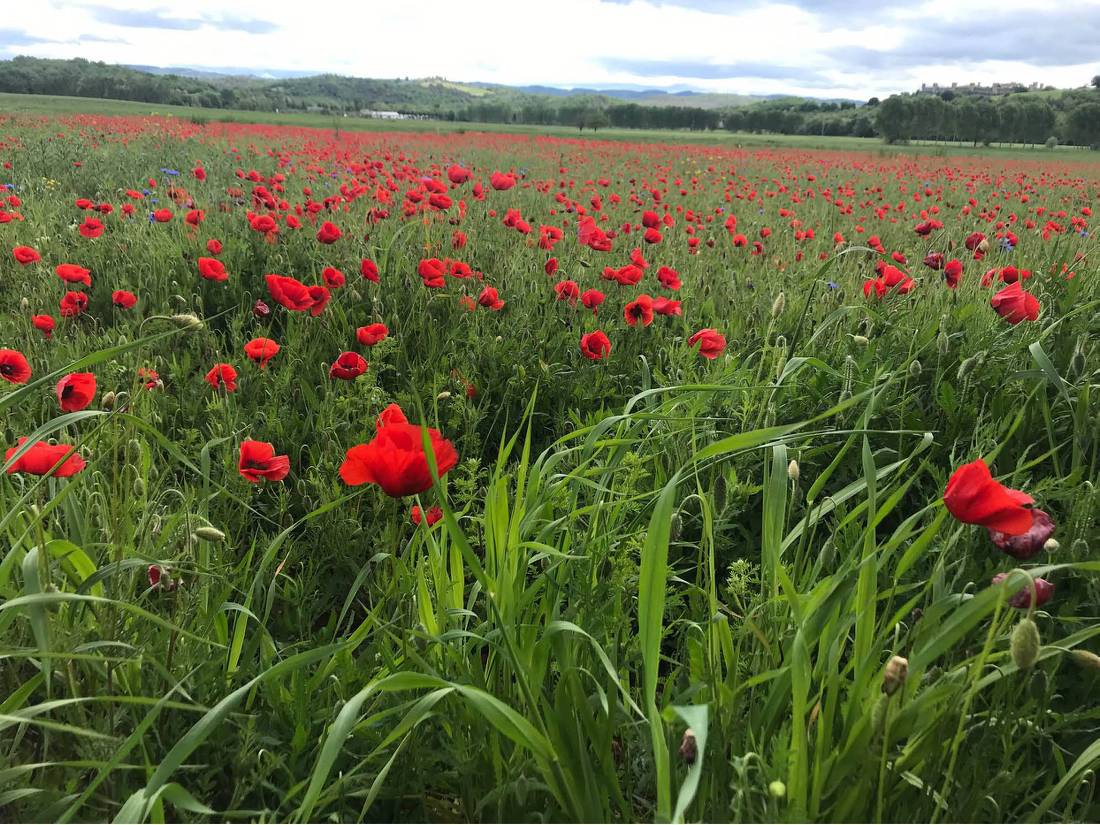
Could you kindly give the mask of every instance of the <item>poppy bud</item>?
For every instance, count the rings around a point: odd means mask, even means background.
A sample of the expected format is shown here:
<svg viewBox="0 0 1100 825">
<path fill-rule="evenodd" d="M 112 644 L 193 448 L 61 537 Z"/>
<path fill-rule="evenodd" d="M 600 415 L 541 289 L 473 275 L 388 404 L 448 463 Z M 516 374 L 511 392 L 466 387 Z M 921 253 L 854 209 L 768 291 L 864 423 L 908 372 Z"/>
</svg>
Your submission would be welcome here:
<svg viewBox="0 0 1100 825">
<path fill-rule="evenodd" d="M 915 360 L 911 362 L 909 369 L 909 376 L 915 379 L 919 377 L 922 371 L 922 366 L 919 360 Z"/>
<path fill-rule="evenodd" d="M 1089 549 L 1088 543 L 1083 539 L 1076 539 L 1071 546 L 1071 554 L 1075 557 L 1084 557 L 1088 555 Z"/>
<path fill-rule="evenodd" d="M 885 723 L 890 700 L 889 695 L 882 695 L 876 701 L 872 709 L 871 716 L 871 728 L 875 739 L 880 738 L 885 727 Z"/>
<path fill-rule="evenodd" d="M 437 396 L 437 400 L 446 400 L 451 398 L 452 394 L 448 391 L 441 391 Z"/>
<path fill-rule="evenodd" d="M 102 396 L 101 405 L 104 410 L 109 411 L 113 410 L 115 406 L 117 397 L 116 393 L 113 391 L 109 391 Z"/>
<path fill-rule="evenodd" d="M 20 302 L 20 306 L 23 311 L 29 310 L 30 304 L 28 297 L 23 297 Z"/>
<path fill-rule="evenodd" d="M 1078 666 L 1095 670 L 1100 670 L 1100 657 L 1090 651 L 1078 649 L 1071 651 L 1071 657 Z"/>
<path fill-rule="evenodd" d="M 882 692 L 888 696 L 892 696 L 907 681 L 909 662 L 903 657 L 895 655 L 888 662 L 885 669 L 882 686 Z"/>
<path fill-rule="evenodd" d="M 957 379 L 962 380 L 981 364 L 984 360 L 985 352 L 980 352 L 962 361 L 960 365 L 957 374 Z"/>
<path fill-rule="evenodd" d="M 772 307 L 771 314 L 772 318 L 776 318 L 784 312 L 785 308 L 785 294 L 781 291 L 774 300 Z"/>
<path fill-rule="evenodd" d="M 694 764 L 698 755 L 698 750 L 697 741 L 694 732 L 691 728 L 687 728 L 684 732 L 679 749 L 679 753 L 684 762 L 689 766 Z"/>
<path fill-rule="evenodd" d="M 941 331 L 937 339 L 937 350 L 940 355 L 946 355 L 950 350 L 950 339 L 946 332 Z"/>
<path fill-rule="evenodd" d="M 204 325 L 202 320 L 193 314 L 187 313 L 174 315 L 171 318 L 172 323 L 179 328 L 195 331 L 202 329 Z"/>
<path fill-rule="evenodd" d="M 797 482 L 800 477 L 800 467 L 797 460 L 792 459 L 789 463 L 787 470 L 787 473 L 790 480 Z"/>
<path fill-rule="evenodd" d="M 144 498 L 146 491 L 146 486 L 144 481 L 141 477 L 134 480 L 133 489 L 134 495 L 140 498 Z"/>
<path fill-rule="evenodd" d="M 1025 617 L 1018 622 L 1011 636 L 1010 647 L 1013 660 L 1020 670 L 1029 669 L 1035 664 L 1039 657 L 1041 642 L 1038 629 L 1034 621 Z"/>
<path fill-rule="evenodd" d="M 221 543 L 225 541 L 226 535 L 221 531 L 211 526 L 203 526 L 198 528 L 193 532 L 196 539 L 212 543 Z"/>
<path fill-rule="evenodd" d="M 852 335 L 853 344 L 854 343 L 860 346 L 867 346 L 869 343 L 869 339 L 862 335 Z"/>
<path fill-rule="evenodd" d="M 1050 538 L 1044 543 L 1043 548 L 1045 551 L 1053 553 L 1060 549 L 1060 544 L 1055 538 Z"/>
<path fill-rule="evenodd" d="M 785 783 L 779 780 L 774 780 L 769 784 L 768 789 L 770 795 L 776 799 L 781 799 L 785 797 L 786 791 L 786 787 Z"/>
<path fill-rule="evenodd" d="M 678 510 L 672 516 L 670 520 L 670 541 L 676 541 L 679 539 L 682 532 L 682 518 Z"/>
</svg>

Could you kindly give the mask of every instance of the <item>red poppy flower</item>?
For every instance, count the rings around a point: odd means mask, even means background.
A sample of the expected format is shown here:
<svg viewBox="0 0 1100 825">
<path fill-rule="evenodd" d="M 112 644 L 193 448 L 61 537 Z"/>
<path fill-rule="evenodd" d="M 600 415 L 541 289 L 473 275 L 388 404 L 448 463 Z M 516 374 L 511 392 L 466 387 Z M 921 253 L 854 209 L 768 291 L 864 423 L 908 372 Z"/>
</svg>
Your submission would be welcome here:
<svg viewBox="0 0 1100 825">
<path fill-rule="evenodd" d="M 1025 320 L 1033 321 L 1038 318 L 1040 307 L 1039 301 L 1032 295 L 1023 290 L 1021 282 L 1017 280 L 1001 290 L 993 296 L 990 303 L 994 310 L 1003 318 L 1011 324 L 1015 325 Z"/>
<path fill-rule="evenodd" d="M 449 167 L 447 172 L 448 178 L 454 184 L 461 184 L 471 179 L 472 175 L 470 171 L 456 164 Z"/>
<path fill-rule="evenodd" d="M 223 251 L 223 245 L 219 240 L 213 239 L 209 239 L 206 245 L 207 251 L 212 255 L 217 256 Z"/>
<path fill-rule="evenodd" d="M 374 323 L 367 326 L 359 327 L 356 334 L 358 342 L 364 346 L 373 346 L 386 338 L 389 332 L 387 326 L 381 323 Z"/>
<path fill-rule="evenodd" d="M 185 215 L 185 222 L 190 225 L 197 227 L 205 219 L 205 215 L 202 210 L 192 209 Z"/>
<path fill-rule="evenodd" d="M 40 254 L 33 248 L 26 246 L 15 246 L 12 251 L 14 259 L 20 264 L 24 266 L 41 260 Z"/>
<path fill-rule="evenodd" d="M 253 231 L 261 233 L 273 233 L 277 231 L 277 223 L 273 218 L 267 215 L 252 215 L 249 217 L 250 227 Z"/>
<path fill-rule="evenodd" d="M 361 273 L 362 277 L 372 282 L 377 283 L 379 282 L 379 271 L 376 264 L 371 259 L 363 259 L 361 262 Z"/>
<path fill-rule="evenodd" d="M 425 286 L 432 288 L 439 288 L 445 285 L 444 277 L 446 270 L 444 262 L 437 258 L 424 259 L 419 262 L 417 270 L 418 274 L 422 279 Z"/>
<path fill-rule="evenodd" d="M 162 208 L 153 212 L 154 220 L 159 223 L 166 223 L 171 221 L 173 217 L 173 214 L 171 210 L 167 208 Z"/>
<path fill-rule="evenodd" d="M 237 390 L 237 385 L 236 381 L 238 376 L 236 369 L 231 365 L 227 363 L 219 363 L 214 365 L 205 377 L 207 383 L 216 390 L 222 387 L 228 392 L 233 392 Z"/>
<path fill-rule="evenodd" d="M 512 175 L 499 172 L 493 172 L 490 177 L 490 183 L 493 189 L 502 191 L 510 189 L 516 185 L 516 178 Z"/>
<path fill-rule="evenodd" d="M 276 274 L 267 274 L 265 278 L 269 291 L 273 299 L 288 309 L 294 311 L 304 311 L 311 308 L 315 302 L 308 287 L 296 279 Z"/>
<path fill-rule="evenodd" d="M 195 179 L 201 181 L 205 181 L 207 176 L 205 169 L 200 165 L 198 165 L 192 169 L 192 174 Z"/>
<path fill-rule="evenodd" d="M 946 284 L 949 288 L 953 289 L 957 288 L 963 273 L 963 264 L 957 259 L 953 259 L 945 264 L 943 271 Z"/>
<path fill-rule="evenodd" d="M 582 335 L 580 341 L 580 348 L 583 355 L 590 360 L 601 360 L 605 359 L 609 356 L 611 349 L 611 344 L 606 334 L 599 330 Z"/>
<path fill-rule="evenodd" d="M 663 239 L 663 237 L 657 229 L 653 228 L 647 228 L 643 234 L 643 238 L 646 243 L 653 244 L 660 243 Z"/>
<path fill-rule="evenodd" d="M 413 505 L 410 512 L 410 518 L 413 524 L 420 525 L 422 521 L 426 521 L 429 527 L 435 524 L 443 518 L 443 513 L 440 507 L 434 506 L 429 509 L 426 514 L 423 514 L 421 508 L 417 505 Z"/>
<path fill-rule="evenodd" d="M 339 472 L 344 482 L 353 486 L 368 483 L 378 484 L 390 497 L 401 497 L 424 492 L 432 486 L 432 479 L 423 445 L 421 426 L 409 424 L 403 413 L 397 405 L 390 405 L 379 418 L 375 438 L 367 444 L 355 446 L 348 450 Z M 443 476 L 458 463 L 458 455 L 452 443 L 444 438 L 438 430 L 427 427 L 427 433 L 439 476 Z"/>
<path fill-rule="evenodd" d="M 60 279 L 69 283 L 81 283 L 90 287 L 92 284 L 89 270 L 74 264 L 60 264 L 55 268 L 55 272 Z"/>
<path fill-rule="evenodd" d="M 552 257 L 547 260 L 544 266 L 544 271 L 548 276 L 552 276 L 557 272 L 559 264 L 556 258 Z"/>
<path fill-rule="evenodd" d="M 96 380 L 93 373 L 74 373 L 61 378 L 56 387 L 56 392 L 61 409 L 66 412 L 73 412 L 85 409 L 92 401 L 96 392 Z"/>
<path fill-rule="evenodd" d="M 128 310 L 134 307 L 137 301 L 137 297 L 131 292 L 124 290 L 116 290 L 112 292 L 112 304 L 119 309 Z"/>
<path fill-rule="evenodd" d="M 105 228 L 103 223 L 99 219 L 88 216 L 78 228 L 79 234 L 86 238 L 92 239 L 100 237 L 103 233 Z"/>
<path fill-rule="evenodd" d="M 48 474 L 58 478 L 70 477 L 82 471 L 86 465 L 82 457 L 74 452 L 55 470 L 51 471 L 60 461 L 74 449 L 71 445 L 59 444 L 53 445 L 40 441 L 36 443 L 7 469 L 7 474 L 20 473 L 41 476 Z M 25 444 L 27 437 L 18 439 L 17 446 L 6 450 L 5 462 L 10 461 L 19 448 Z"/>
<path fill-rule="evenodd" d="M 477 302 L 480 305 L 494 311 L 498 311 L 503 308 L 505 302 L 499 298 L 498 290 L 494 287 L 490 286 L 486 286 L 479 295 Z"/>
<path fill-rule="evenodd" d="M 56 323 L 50 315 L 44 314 L 37 314 L 32 317 L 32 325 L 37 329 L 42 332 L 46 339 L 51 339 Z"/>
<path fill-rule="evenodd" d="M 680 316 L 682 315 L 681 301 L 667 298 L 663 296 L 659 296 L 653 300 L 653 310 L 655 314 L 669 317 Z"/>
<path fill-rule="evenodd" d="M 279 344 L 270 338 L 258 337 L 248 342 L 243 349 L 248 358 L 258 363 L 261 369 L 265 367 L 270 360 L 279 352 L 280 348 Z"/>
<path fill-rule="evenodd" d="M 33 374 L 26 357 L 19 351 L 8 349 L 0 349 L 0 378 L 15 384 L 25 384 Z"/>
<path fill-rule="evenodd" d="M 653 302 L 650 296 L 644 294 L 638 296 L 636 299 L 626 304 L 624 308 L 624 317 L 627 323 L 632 327 L 636 325 L 640 322 L 643 326 L 647 327 L 652 324 L 654 315 L 653 308 Z"/>
<path fill-rule="evenodd" d="M 331 293 L 326 287 L 318 285 L 308 286 L 308 290 L 313 303 L 310 308 L 311 316 L 315 317 L 320 315 L 324 310 L 331 297 Z"/>
<path fill-rule="evenodd" d="M 331 378 L 350 381 L 365 373 L 369 364 L 358 353 L 347 351 L 341 354 L 331 366 L 329 374 Z"/>
<path fill-rule="evenodd" d="M 676 270 L 666 266 L 663 266 L 658 269 L 657 274 L 658 281 L 660 282 L 661 286 L 672 291 L 676 291 L 681 288 L 682 282 Z"/>
<path fill-rule="evenodd" d="M 340 239 L 343 233 L 337 225 L 327 221 L 322 224 L 316 235 L 318 241 L 323 244 L 331 244 Z"/>
<path fill-rule="evenodd" d="M 575 281 L 569 280 L 564 280 L 559 282 L 554 286 L 554 290 L 559 301 L 567 300 L 574 305 L 580 296 L 580 290 L 579 286 Z"/>
<path fill-rule="evenodd" d="M 222 262 L 214 258 L 200 257 L 198 260 L 198 269 L 200 276 L 204 279 L 212 281 L 221 282 L 227 281 L 229 277 L 224 265 Z"/>
<path fill-rule="evenodd" d="M 322 279 L 327 287 L 334 288 L 339 288 L 344 286 L 346 282 L 346 276 L 338 269 L 330 266 L 324 268 L 322 272 Z"/>
<path fill-rule="evenodd" d="M 240 475 L 252 483 L 259 483 L 262 478 L 271 481 L 281 481 L 286 477 L 289 471 L 289 459 L 287 455 L 275 455 L 273 444 L 248 440 L 241 443 L 238 467 Z"/>
<path fill-rule="evenodd" d="M 598 290 L 594 289 L 588 289 L 581 296 L 581 300 L 582 304 L 585 308 L 590 309 L 596 314 L 598 307 L 604 302 L 605 298 L 604 294 Z"/>
<path fill-rule="evenodd" d="M 163 387 L 163 382 L 155 369 L 143 367 L 137 370 L 137 375 L 138 379 L 144 382 L 143 387 L 147 390 L 155 390 Z"/>
<path fill-rule="evenodd" d="M 710 360 L 714 360 L 724 352 L 727 344 L 725 337 L 712 328 L 703 328 L 690 337 L 688 342 L 693 348 L 697 345 L 701 356 Z"/>
<path fill-rule="evenodd" d="M 88 296 L 79 292 L 69 291 L 63 297 L 60 302 L 60 313 L 62 317 L 73 317 L 77 316 L 86 309 L 89 301 Z"/>
<path fill-rule="evenodd" d="M 995 481 L 983 459 L 978 460 L 957 468 L 949 480 L 943 497 L 944 503 L 951 515 L 961 522 L 980 525 L 1008 536 L 1021 535 L 1031 529 L 1034 520 L 1032 511 L 1023 505 L 1033 504 L 1033 499 L 1025 493 L 1007 488 Z"/>
</svg>

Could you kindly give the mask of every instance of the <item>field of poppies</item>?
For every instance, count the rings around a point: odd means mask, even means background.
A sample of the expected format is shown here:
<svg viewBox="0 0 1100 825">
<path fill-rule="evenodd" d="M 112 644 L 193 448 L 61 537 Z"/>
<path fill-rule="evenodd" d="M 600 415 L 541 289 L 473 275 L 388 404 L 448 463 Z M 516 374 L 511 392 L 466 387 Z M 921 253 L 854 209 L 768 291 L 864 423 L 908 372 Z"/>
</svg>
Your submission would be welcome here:
<svg viewBox="0 0 1100 825">
<path fill-rule="evenodd" d="M 1100 255 L 1093 232 L 1100 166 L 1052 154 L 1021 160 L 664 145 L 494 134 L 353 133 L 156 118 L 0 116 L 0 406 L 5 454 L 0 504 L 0 818 L 12 821 L 1086 821 L 1100 818 L 1098 479 L 1100 475 Z"/>
</svg>

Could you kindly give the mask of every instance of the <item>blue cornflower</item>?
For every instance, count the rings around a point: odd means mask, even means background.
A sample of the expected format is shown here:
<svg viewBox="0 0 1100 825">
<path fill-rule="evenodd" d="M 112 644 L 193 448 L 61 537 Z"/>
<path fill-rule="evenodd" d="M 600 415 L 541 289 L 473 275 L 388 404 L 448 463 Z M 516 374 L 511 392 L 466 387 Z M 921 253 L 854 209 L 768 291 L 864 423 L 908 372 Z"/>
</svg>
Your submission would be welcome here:
<svg viewBox="0 0 1100 825">
<path fill-rule="evenodd" d="M 827 283 L 828 288 L 833 290 L 838 289 L 840 285 L 837 283 L 831 280 L 830 279 Z"/>
<path fill-rule="evenodd" d="M 152 224 L 156 222 L 155 216 L 154 213 L 150 212 L 148 216 L 148 221 Z"/>
<path fill-rule="evenodd" d="M 180 172 L 179 171 L 167 168 L 161 168 L 160 171 L 165 174 L 171 176 L 179 176 Z"/>
<path fill-rule="evenodd" d="M 1005 251 L 1010 252 L 1014 250 L 1014 246 L 1009 238 L 1005 237 L 1000 240 L 1000 244 L 1001 248 Z"/>
</svg>

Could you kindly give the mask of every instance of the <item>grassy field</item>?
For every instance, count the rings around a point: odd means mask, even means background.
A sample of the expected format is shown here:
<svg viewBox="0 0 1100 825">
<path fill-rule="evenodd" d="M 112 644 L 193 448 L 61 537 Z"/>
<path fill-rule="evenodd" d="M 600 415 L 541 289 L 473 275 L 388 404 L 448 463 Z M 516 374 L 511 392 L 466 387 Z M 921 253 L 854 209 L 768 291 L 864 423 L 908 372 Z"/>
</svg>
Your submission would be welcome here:
<svg viewBox="0 0 1100 825">
<path fill-rule="evenodd" d="M 442 132 L 432 123 L 317 122 L 197 123 L 140 106 L 5 97 L 0 125 L 0 396 L 5 457 L 0 492 L 0 812 L 9 821 L 749 821 L 1095 821 L 1100 634 L 1096 515 L 1100 506 L 1100 293 L 1094 220 L 1100 177 L 1083 153 L 1022 152 L 942 159 L 865 144 L 736 148 L 737 136 L 561 134 Z"/>
<path fill-rule="evenodd" d="M 417 132 L 440 134 L 473 132 L 591 138 L 602 140 L 752 148 L 799 148 L 838 151 L 872 152 L 885 157 L 907 154 L 960 157 L 983 156 L 1020 159 L 1041 157 L 1053 153 L 1047 148 L 1017 145 L 972 146 L 962 143 L 915 141 L 910 144 L 888 146 L 876 138 L 868 138 L 658 130 L 602 129 L 595 133 L 566 127 L 453 122 L 429 120 L 405 120 L 391 121 L 301 113 L 277 113 L 193 108 L 125 101 L 56 96 L 22 95 L 0 93 L 0 114 L 39 114 L 48 116 L 78 114 L 131 116 L 166 115 L 203 122 L 260 123 L 348 131 Z M 1100 164 L 1100 159 L 1080 147 L 1060 146 L 1052 151 L 1058 156 L 1074 156 Z"/>
</svg>

